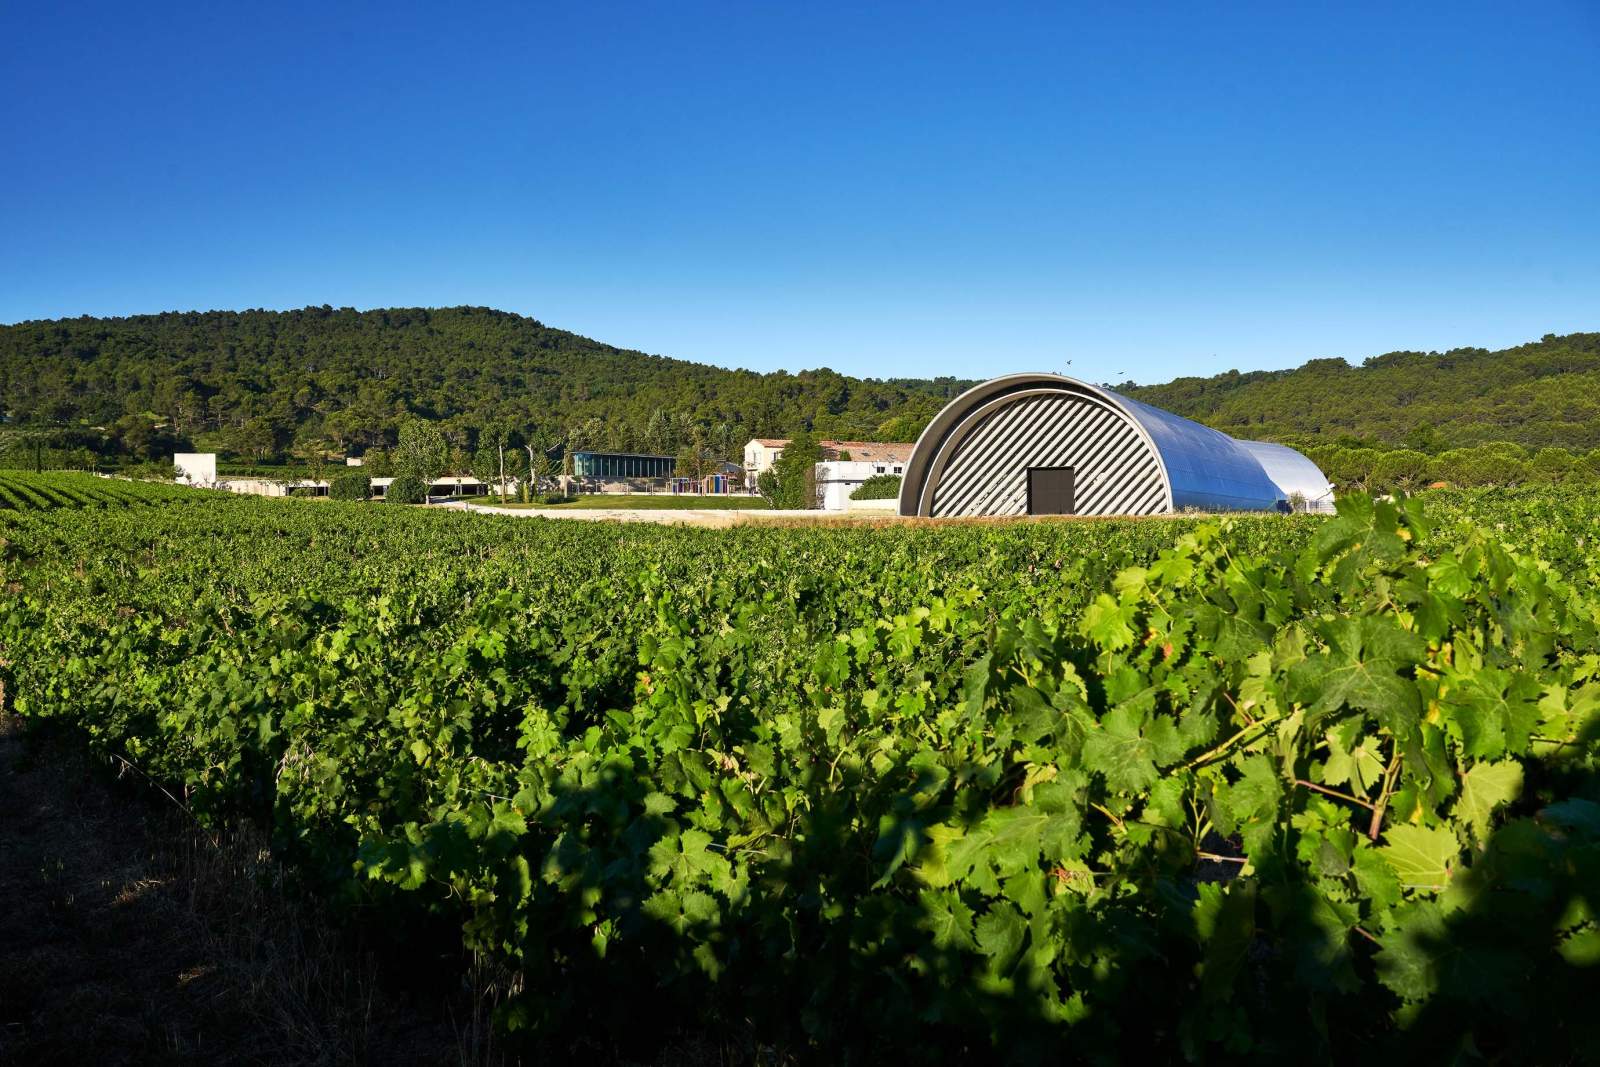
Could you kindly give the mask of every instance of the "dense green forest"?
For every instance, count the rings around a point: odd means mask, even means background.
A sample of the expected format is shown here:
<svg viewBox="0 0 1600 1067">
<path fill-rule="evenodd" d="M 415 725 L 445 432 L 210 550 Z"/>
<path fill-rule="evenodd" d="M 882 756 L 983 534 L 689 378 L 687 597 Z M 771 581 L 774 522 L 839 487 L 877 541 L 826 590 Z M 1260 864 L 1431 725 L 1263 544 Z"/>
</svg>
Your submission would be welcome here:
<svg viewBox="0 0 1600 1067">
<path fill-rule="evenodd" d="M 1317 359 L 1291 370 L 1228 373 L 1208 378 L 1185 377 L 1160 385 L 1119 385 L 1122 392 L 1241 437 L 1308 444 L 1348 437 L 1387 449 L 1405 447 L 1428 452 L 1506 441 L 1534 450 L 1548 446 L 1584 451 L 1600 447 L 1600 332 L 1561 336 L 1546 335 L 1541 340 L 1499 351 L 1471 348 L 1442 352 L 1395 352 L 1368 358 L 1357 368 L 1340 359 Z"/>
<path fill-rule="evenodd" d="M 673 453 L 690 468 L 737 456 L 752 435 L 908 441 L 968 380 L 857 379 L 826 369 L 765 374 L 713 367 L 609 346 L 514 314 L 476 307 L 358 311 L 323 306 L 293 311 L 211 312 L 27 322 L 0 328 L 0 463 L 68 466 L 160 460 L 181 448 L 213 451 L 256 465 L 395 447 L 405 422 L 434 422 L 463 470 L 492 443 Z M 1547 337 L 1503 351 L 1394 352 L 1352 366 L 1341 359 L 1316 359 L 1295 369 L 1181 378 L 1162 385 L 1118 385 L 1128 394 L 1242 437 L 1282 441 L 1306 450 L 1341 488 L 1412 488 L 1438 481 L 1469 485 L 1594 481 L 1600 471 L 1600 332 Z"/>
<path fill-rule="evenodd" d="M 786 436 L 803 430 L 841 439 L 906 440 L 967 383 L 959 380 L 861 380 L 825 369 L 765 374 L 720 368 L 615 348 L 518 315 L 475 307 L 362 311 L 314 307 L 295 311 L 209 312 L 25 322 L 0 328 L 0 410 L 11 425 L 70 428 L 79 438 L 69 443 L 104 454 L 157 458 L 178 442 L 260 461 L 321 446 L 358 452 L 397 441 L 399 426 L 413 416 L 437 422 L 461 449 L 478 448 L 483 429 L 502 428 L 555 445 L 673 454 L 691 442 L 715 456 L 734 458 L 751 436 Z"/>
<path fill-rule="evenodd" d="M 1120 391 L 1243 438 L 1281 441 L 1306 451 L 1338 487 L 1381 491 L 1413 489 L 1437 482 L 1468 486 L 1536 484 L 1594 484 L 1600 480 L 1600 332 L 1544 337 L 1506 350 L 1458 349 L 1441 353 L 1395 352 L 1368 358 L 1358 368 L 1341 359 L 1317 359 L 1294 369 L 1182 378 L 1157 386 L 1119 385 Z"/>
</svg>

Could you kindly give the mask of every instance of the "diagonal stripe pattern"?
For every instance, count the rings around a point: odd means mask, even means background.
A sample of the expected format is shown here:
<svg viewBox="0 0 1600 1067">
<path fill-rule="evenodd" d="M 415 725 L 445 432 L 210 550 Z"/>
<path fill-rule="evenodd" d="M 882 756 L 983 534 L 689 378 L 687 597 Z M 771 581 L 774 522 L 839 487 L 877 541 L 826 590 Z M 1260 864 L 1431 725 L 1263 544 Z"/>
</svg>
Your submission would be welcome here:
<svg viewBox="0 0 1600 1067">
<path fill-rule="evenodd" d="M 988 411 L 967 432 L 938 472 L 931 513 L 938 517 L 1023 515 L 1027 508 L 1027 470 L 1031 467 L 1075 467 L 1078 515 L 1144 515 L 1167 511 L 1167 490 L 1161 467 L 1151 445 L 1126 416 L 1091 398 L 1063 391 L 1044 395 L 1026 395 Z"/>
</svg>

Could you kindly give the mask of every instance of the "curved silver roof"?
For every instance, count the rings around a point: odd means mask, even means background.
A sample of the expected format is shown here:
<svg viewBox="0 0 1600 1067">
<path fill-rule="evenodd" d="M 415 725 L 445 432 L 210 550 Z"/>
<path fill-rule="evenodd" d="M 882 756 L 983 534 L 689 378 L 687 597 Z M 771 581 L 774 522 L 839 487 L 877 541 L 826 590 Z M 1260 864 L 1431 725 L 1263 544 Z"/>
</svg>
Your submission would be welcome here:
<svg viewBox="0 0 1600 1067">
<path fill-rule="evenodd" d="M 1099 509 L 1080 513 L 1141 513 L 1190 507 L 1208 510 L 1280 510 L 1296 491 L 1312 502 L 1331 499 L 1331 489 L 1313 462 L 1286 446 L 1240 441 L 1216 430 L 1117 393 L 1059 374 L 1030 373 L 1004 376 L 979 384 L 950 402 L 925 428 L 908 463 L 899 498 L 901 515 L 1016 514 L 1023 498 L 1014 482 L 1026 478 L 1024 468 L 1065 462 L 1057 453 L 1073 439 L 1080 450 L 1089 424 L 1070 415 L 1042 416 L 1040 404 L 1052 396 L 1106 412 L 1092 433 L 1120 435 L 1119 458 L 1090 480 Z M 1105 481 L 1131 478 L 1139 482 L 1125 491 L 1105 488 Z M 1161 488 L 1152 496 L 1148 483 L 1152 477 Z"/>
<path fill-rule="evenodd" d="M 1303 454 L 1284 445 L 1268 442 L 1240 440 L 1239 444 L 1251 453 L 1287 499 L 1297 494 L 1304 499 L 1308 510 L 1332 512 L 1333 508 L 1333 487 L 1315 463 Z"/>
<path fill-rule="evenodd" d="M 1169 476 L 1174 509 L 1190 507 L 1206 510 L 1273 510 L 1285 496 L 1249 451 L 1241 447 L 1241 443 L 1218 430 L 1107 390 L 1143 426 L 1160 451 Z"/>
</svg>

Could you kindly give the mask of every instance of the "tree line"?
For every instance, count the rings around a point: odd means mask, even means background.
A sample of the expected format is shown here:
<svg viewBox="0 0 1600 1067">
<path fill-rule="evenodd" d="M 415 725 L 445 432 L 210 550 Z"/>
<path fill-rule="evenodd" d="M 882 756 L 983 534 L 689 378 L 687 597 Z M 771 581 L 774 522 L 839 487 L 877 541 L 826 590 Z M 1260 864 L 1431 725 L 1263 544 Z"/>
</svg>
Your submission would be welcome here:
<svg viewBox="0 0 1600 1067">
<path fill-rule="evenodd" d="M 1314 443 L 1342 440 L 1381 450 L 1407 449 L 1429 455 L 1506 441 L 1534 451 L 1551 446 L 1583 454 L 1600 446 L 1600 332 L 1544 336 L 1541 340 L 1498 351 L 1470 347 L 1442 352 L 1395 352 L 1366 359 L 1359 367 L 1340 359 L 1317 359 L 1289 371 L 1230 372 L 1212 377 L 1183 377 L 1161 385 L 1122 383 L 1117 390 L 1242 438 Z"/>
<path fill-rule="evenodd" d="M 356 310 L 323 306 L 291 311 L 193 312 L 114 318 L 79 318 L 0 325 L 0 412 L 8 428 L 48 427 L 56 431 L 48 446 L 79 458 L 121 463 L 160 458 L 186 447 L 261 463 L 279 462 L 311 450 L 350 454 L 397 447 L 402 425 L 418 419 L 435 424 L 451 447 L 470 456 L 501 431 L 567 448 L 683 455 L 692 467 L 737 458 L 748 438 L 812 432 L 824 437 L 872 440 L 909 440 L 944 403 L 971 383 L 959 380 L 857 379 L 827 369 L 766 374 L 707 366 L 609 346 L 518 315 L 482 308 Z M 6 454 L 14 462 L 17 443 L 14 433 Z"/>
<path fill-rule="evenodd" d="M 971 382 L 955 379 L 857 379 L 828 370 L 765 374 L 712 367 L 608 346 L 521 316 L 482 308 L 352 310 L 322 306 L 292 311 L 207 312 L 26 322 L 0 328 L 0 466 L 85 468 L 166 462 L 175 450 L 209 451 L 263 468 L 318 467 L 331 455 L 366 455 L 369 472 L 389 471 L 408 424 L 424 423 L 437 432 L 445 472 L 554 475 L 566 450 L 602 450 L 672 455 L 685 475 L 699 476 L 737 458 L 749 437 L 914 441 L 932 415 Z M 1395 352 L 1352 364 L 1320 358 L 1292 370 L 1182 378 L 1160 385 L 1120 384 L 1119 391 L 1243 438 L 1282 441 L 1310 454 L 1339 488 L 1384 492 L 1444 482 L 1454 485 L 1590 484 L 1600 446 L 1600 332 L 1554 336 L 1500 351 Z M 795 473 L 774 494 L 797 501 L 807 497 L 800 449 L 793 449 Z"/>
</svg>

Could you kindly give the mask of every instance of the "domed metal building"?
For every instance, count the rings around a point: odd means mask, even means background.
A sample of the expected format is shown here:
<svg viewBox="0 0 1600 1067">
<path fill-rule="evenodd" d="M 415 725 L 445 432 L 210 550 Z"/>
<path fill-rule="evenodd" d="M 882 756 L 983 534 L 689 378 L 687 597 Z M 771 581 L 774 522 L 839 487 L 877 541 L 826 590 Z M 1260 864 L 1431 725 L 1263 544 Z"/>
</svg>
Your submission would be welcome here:
<svg viewBox="0 0 1600 1067">
<path fill-rule="evenodd" d="M 948 404 L 923 431 L 908 462 L 899 497 L 900 515 L 942 517 L 1047 514 L 1102 515 L 1150 515 L 1192 508 L 1210 511 L 1332 510 L 1332 487 L 1311 459 L 1284 445 L 1237 440 L 1219 431 L 1102 388 L 1061 375 L 1030 373 L 998 377 L 974 387 Z"/>
</svg>

